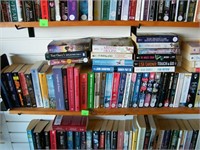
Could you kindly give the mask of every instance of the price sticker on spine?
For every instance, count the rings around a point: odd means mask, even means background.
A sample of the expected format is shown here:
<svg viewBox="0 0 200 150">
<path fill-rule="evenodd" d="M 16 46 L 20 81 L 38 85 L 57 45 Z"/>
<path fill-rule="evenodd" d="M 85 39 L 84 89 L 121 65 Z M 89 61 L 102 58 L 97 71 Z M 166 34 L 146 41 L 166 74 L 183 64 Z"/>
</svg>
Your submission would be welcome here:
<svg viewBox="0 0 200 150">
<path fill-rule="evenodd" d="M 40 19 L 39 22 L 39 26 L 42 27 L 48 27 L 48 20 L 46 19 Z"/>
<path fill-rule="evenodd" d="M 81 110 L 81 115 L 84 116 L 88 116 L 89 115 L 89 111 L 87 110 Z"/>
</svg>

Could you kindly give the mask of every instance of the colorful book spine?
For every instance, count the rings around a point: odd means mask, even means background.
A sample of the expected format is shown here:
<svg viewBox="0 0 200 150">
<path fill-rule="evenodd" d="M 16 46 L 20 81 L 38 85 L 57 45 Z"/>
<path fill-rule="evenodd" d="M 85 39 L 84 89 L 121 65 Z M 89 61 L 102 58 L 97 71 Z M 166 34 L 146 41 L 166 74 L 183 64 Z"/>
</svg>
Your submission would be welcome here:
<svg viewBox="0 0 200 150">
<path fill-rule="evenodd" d="M 135 60 L 134 63 L 134 67 L 149 67 L 164 66 L 176 66 L 177 65 L 177 61 L 176 60 L 168 61 L 170 60 L 166 61 L 168 60 L 165 61 L 151 60 L 150 61 L 146 60 Z"/>
<path fill-rule="evenodd" d="M 12 22 L 18 22 L 18 18 L 17 7 L 17 3 L 16 5 L 17 1 L 13 0 L 10 0 L 10 8 L 11 12 Z"/>
<path fill-rule="evenodd" d="M 129 20 L 135 20 L 136 9 L 137 1 L 138 0 L 130 0 L 129 4 L 130 2 L 129 9 Z"/>
<path fill-rule="evenodd" d="M 139 49 L 150 48 L 148 47 L 155 48 L 179 48 L 179 44 L 177 41 L 176 43 L 172 42 L 168 42 L 162 43 L 164 42 L 160 43 L 137 43 Z"/>
<path fill-rule="evenodd" d="M 120 76 L 120 80 L 118 94 L 118 106 L 116 107 L 121 108 L 122 108 L 123 97 L 124 95 L 124 90 L 125 86 L 126 78 L 127 73 L 121 73 Z"/>
<path fill-rule="evenodd" d="M 54 59 L 49 61 L 50 65 L 62 65 L 73 64 L 78 63 L 76 64 L 81 63 L 87 63 L 88 62 L 88 58 L 86 56 L 85 58 L 81 58 L 71 59 Z"/>
<path fill-rule="evenodd" d="M 55 91 L 56 103 L 56 109 L 59 110 L 66 110 L 65 107 L 65 101 L 64 97 L 63 84 L 62 69 L 63 66 L 61 65 L 59 66 L 53 66 L 52 70 L 53 72 L 53 78 Z"/>
<path fill-rule="evenodd" d="M 110 0 L 110 4 L 109 15 L 109 20 L 116 20 L 116 16 L 117 4 L 117 0 Z"/>
<path fill-rule="evenodd" d="M 67 81 L 68 89 L 68 94 L 69 108 L 70 111 L 75 111 L 75 96 L 74 81 L 74 67 L 72 66 L 68 66 L 67 69 L 67 79 L 68 83 Z"/>
<path fill-rule="evenodd" d="M 88 20 L 88 0 L 81 0 L 79 3 L 79 16 L 80 20 Z"/>
<path fill-rule="evenodd" d="M 180 48 L 152 48 L 154 49 L 150 48 L 152 49 L 148 48 L 143 48 L 145 49 L 140 49 L 138 50 L 138 54 L 180 54 Z"/>
<path fill-rule="evenodd" d="M 105 66 L 133 66 L 133 60 L 129 60 L 115 59 L 111 60 L 109 59 L 105 60 L 107 59 L 93 59 L 92 61 L 92 65 L 95 65 L 93 66 L 97 65 L 102 66 L 100 65 Z"/>
<path fill-rule="evenodd" d="M 101 66 L 93 65 L 92 67 L 92 71 L 95 72 L 114 72 L 114 66 Z"/>
<path fill-rule="evenodd" d="M 194 107 L 200 107 L 200 80 L 199 78 L 198 87 L 197 88 L 195 102 Z"/>
<path fill-rule="evenodd" d="M 81 110 L 87 109 L 87 102 L 88 96 L 87 98 L 88 94 L 87 96 L 88 86 L 88 80 L 87 73 L 80 73 L 80 100 Z"/>
<path fill-rule="evenodd" d="M 105 88 L 104 103 L 104 107 L 106 108 L 110 108 L 111 107 L 110 104 L 111 99 L 112 95 L 112 91 L 113 79 L 113 73 L 106 73 L 106 79 Z"/>
<path fill-rule="evenodd" d="M 48 11 L 49 11 L 48 4 L 48 0 L 42 0 L 41 2 L 40 0 L 41 12 L 41 17 L 42 19 L 46 19 L 49 20 L 49 16 Z"/>
<path fill-rule="evenodd" d="M 95 73 L 95 80 L 93 81 L 95 81 L 94 85 L 95 85 L 94 89 L 95 87 L 94 92 L 94 108 L 99 108 L 100 106 L 100 84 L 101 80 L 100 82 L 101 78 L 101 73 Z"/>
<path fill-rule="evenodd" d="M 132 75 L 130 87 L 128 101 L 128 107 L 132 107 L 132 99 L 134 91 L 135 84 L 137 75 L 137 73 L 132 73 Z"/>
<path fill-rule="evenodd" d="M 101 10 L 101 20 L 109 20 L 109 13 L 110 5 L 110 1 L 106 0 L 102 0 L 101 3 L 101 7 L 102 5 Z"/>
<path fill-rule="evenodd" d="M 78 131 L 74 132 L 74 149 L 81 149 L 81 145 L 80 141 L 82 140 L 80 140 L 81 136 L 80 138 L 80 132 L 76 132 Z"/>
<path fill-rule="evenodd" d="M 157 9 L 157 3 L 159 2 L 152 0 L 150 1 L 150 5 L 149 8 L 150 6 L 149 15 L 149 21 L 155 21 L 157 18 L 156 14 L 158 14 L 155 12 L 159 11 Z"/>
<path fill-rule="evenodd" d="M 94 72 L 88 72 L 88 97 L 87 104 L 88 102 L 87 106 L 89 109 L 92 108 L 94 108 L 94 79 L 95 77 Z"/>
<path fill-rule="evenodd" d="M 135 60 L 149 60 L 147 61 L 152 60 L 164 61 L 167 60 L 172 60 L 176 59 L 176 55 L 174 54 L 141 54 L 143 55 L 139 54 L 136 54 L 135 56 Z"/>
<path fill-rule="evenodd" d="M 129 0 L 122 0 L 122 7 L 121 16 L 121 20 L 128 20 L 129 6 Z"/>
<path fill-rule="evenodd" d="M 81 148 L 79 149 L 86 149 L 86 134 L 87 130 L 86 132 L 80 132 L 80 140 Z"/>
<path fill-rule="evenodd" d="M 55 10 L 56 12 L 55 7 L 55 1 L 53 0 L 48 0 L 48 10 L 49 14 L 48 14 L 50 22 L 51 21 L 56 21 L 56 14 Z"/>
<path fill-rule="evenodd" d="M 122 108 L 127 108 L 129 105 L 129 100 L 128 102 L 130 95 L 130 88 L 132 76 L 132 73 L 127 73 L 125 86 L 124 90 L 124 94 L 122 102 Z"/>
<path fill-rule="evenodd" d="M 74 140 L 73 131 L 66 131 L 67 137 L 67 148 L 70 149 L 74 149 Z M 63 140 L 65 140 L 64 138 Z"/>
<path fill-rule="evenodd" d="M 113 79 L 112 91 L 111 102 L 110 104 L 111 108 L 116 108 L 117 107 L 118 93 L 120 78 L 120 73 L 114 72 Z"/>
<path fill-rule="evenodd" d="M 57 141 L 56 134 L 56 130 L 52 130 L 54 129 L 50 130 L 50 145 L 51 149 L 57 149 Z"/>
<path fill-rule="evenodd" d="M 104 107 L 104 102 L 105 88 L 106 74 L 106 72 L 102 72 L 101 74 L 101 78 L 100 82 L 101 80 L 100 86 L 101 84 L 100 95 L 100 106 L 101 108 Z"/>
<path fill-rule="evenodd" d="M 78 19 L 78 1 L 76 0 L 68 0 L 68 5 L 67 3 L 68 7 L 68 17 L 69 21 L 79 20 Z"/>
<path fill-rule="evenodd" d="M 91 130 L 87 130 L 86 133 L 86 149 L 92 149 L 92 131 Z"/>
<path fill-rule="evenodd" d="M 132 60 L 133 57 L 132 54 L 122 53 L 107 53 L 95 52 L 91 52 L 91 59 L 123 59 Z"/>
<path fill-rule="evenodd" d="M 80 72 L 80 68 L 75 66 L 74 69 L 74 93 L 75 107 L 75 111 L 80 111 L 81 107 L 80 106 L 80 87 L 79 82 L 80 84 L 79 76 Z"/>
</svg>

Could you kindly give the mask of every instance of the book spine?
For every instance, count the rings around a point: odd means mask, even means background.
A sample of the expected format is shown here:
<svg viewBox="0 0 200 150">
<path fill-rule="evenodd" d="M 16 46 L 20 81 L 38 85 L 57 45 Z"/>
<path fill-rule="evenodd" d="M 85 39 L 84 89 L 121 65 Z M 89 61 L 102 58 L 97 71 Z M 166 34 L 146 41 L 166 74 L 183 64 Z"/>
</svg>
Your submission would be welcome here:
<svg viewBox="0 0 200 150">
<path fill-rule="evenodd" d="M 133 98 L 135 84 L 137 75 L 136 73 L 132 73 L 132 75 L 130 87 L 128 101 L 128 107 L 132 107 L 132 96 Z"/>
<path fill-rule="evenodd" d="M 138 43 L 138 48 L 140 49 L 141 48 L 142 49 L 151 47 L 152 48 L 179 48 L 179 44 L 177 41 L 176 43 L 172 42 L 168 42 L 162 43 L 164 42 L 160 43 Z"/>
<path fill-rule="evenodd" d="M 90 1 L 86 0 L 81 0 L 79 3 L 79 16 L 80 20 L 88 20 L 88 2 Z"/>
<path fill-rule="evenodd" d="M 69 106 L 68 91 L 68 82 L 67 71 L 67 67 L 63 67 L 62 70 L 63 84 L 64 97 L 65 105 L 65 109 L 68 110 L 69 110 Z"/>
<path fill-rule="evenodd" d="M 117 149 L 123 149 L 123 147 L 124 141 L 123 143 L 124 139 L 124 131 L 118 131 L 117 144 Z"/>
<path fill-rule="evenodd" d="M 87 107 L 90 108 L 94 108 L 94 79 L 95 77 L 94 72 L 88 72 L 88 97 L 87 104 L 88 102 Z"/>
<path fill-rule="evenodd" d="M 61 21 L 60 8 L 60 2 L 62 1 L 58 0 L 54 0 L 55 4 L 55 20 L 57 21 Z"/>
<path fill-rule="evenodd" d="M 12 22 L 18 22 L 18 17 L 17 8 L 17 4 L 15 3 L 18 3 L 14 0 L 10 0 L 10 6 L 11 12 Z"/>
<path fill-rule="evenodd" d="M 57 149 L 57 141 L 56 134 L 56 130 L 50 130 L 50 145 L 51 149 Z"/>
<path fill-rule="evenodd" d="M 172 136 L 171 142 L 169 148 L 172 149 L 176 149 L 177 142 L 179 134 L 179 131 L 177 130 L 173 130 L 171 137 Z"/>
<path fill-rule="evenodd" d="M 131 66 L 116 66 L 116 70 L 115 68 L 116 71 L 122 73 L 120 72 L 132 73 L 133 71 L 133 67 Z"/>
<path fill-rule="evenodd" d="M 50 65 L 64 65 L 76 63 L 78 64 L 79 63 L 87 63 L 88 62 L 88 58 L 86 56 L 85 58 L 71 59 L 57 59 L 49 60 Z"/>
<path fill-rule="evenodd" d="M 142 73 L 137 73 L 137 75 L 135 83 L 134 90 L 132 98 L 132 107 L 138 107 L 138 99 L 140 87 L 142 77 Z"/>
<path fill-rule="evenodd" d="M 75 140 L 73 135 L 73 131 L 68 130 L 69 131 L 66 131 L 67 136 L 66 134 L 67 138 L 67 148 L 70 149 L 74 149 L 74 141 L 75 143 L 74 139 Z M 64 139 L 63 138 L 63 140 L 64 140 Z"/>
<path fill-rule="evenodd" d="M 112 66 L 100 66 L 92 65 L 92 71 L 95 72 L 114 72 L 114 67 Z"/>
<path fill-rule="evenodd" d="M 122 4 L 122 0 L 117 0 L 117 9 L 116 16 L 116 20 L 121 20 L 121 16 Z"/>
<path fill-rule="evenodd" d="M 171 21 L 175 21 L 176 15 L 177 1 L 178 0 L 171 0 L 170 7 L 170 13 L 169 20 Z"/>
<path fill-rule="evenodd" d="M 68 0 L 68 17 L 69 21 L 79 20 L 78 19 L 78 1 L 76 0 Z"/>
<path fill-rule="evenodd" d="M 132 56 L 133 58 L 132 54 L 120 53 L 116 54 L 118 53 L 105 53 L 95 52 L 91 52 L 91 59 L 123 59 L 132 60 Z"/>
<path fill-rule="evenodd" d="M 158 15 L 157 20 L 159 21 L 163 21 L 164 10 L 164 6 L 166 1 L 164 3 L 164 0 L 159 0 L 158 5 Z"/>
<path fill-rule="evenodd" d="M 139 18 L 142 22 L 143 20 L 144 14 L 144 10 L 145 0 L 143 0 L 141 1 L 141 5 L 140 8 L 141 6 L 140 10 L 140 14 Z"/>
<path fill-rule="evenodd" d="M 156 19 L 156 12 L 158 11 L 157 8 L 157 1 L 154 0 L 150 0 L 150 4 L 149 8 L 150 6 L 149 13 L 149 21 L 155 21 Z"/>
<path fill-rule="evenodd" d="M 142 36 L 138 35 L 136 39 L 137 42 L 140 43 L 175 43 L 179 41 L 179 36 L 177 35 L 148 35 L 150 36 L 146 35 L 148 36 L 143 35 L 145 36 L 141 35 Z"/>
<path fill-rule="evenodd" d="M 45 145 L 44 143 L 45 149 L 50 149 L 50 133 L 48 131 L 44 131 L 44 141 Z"/>
<path fill-rule="evenodd" d="M 123 92 L 124 94 L 124 90 L 126 81 L 126 77 L 127 73 L 121 73 L 120 76 L 120 80 L 118 92 L 118 106 L 116 107 L 121 108 L 122 108 L 123 96 L 124 96 Z"/>
<path fill-rule="evenodd" d="M 47 19 L 48 20 L 49 19 L 48 10 L 48 0 L 42 0 L 41 2 L 40 0 L 41 12 L 41 18 L 43 19 Z"/>
<path fill-rule="evenodd" d="M 141 10 L 142 0 L 137 0 L 136 10 L 135 19 L 137 21 L 141 20 L 140 19 L 141 14 Z"/>
<path fill-rule="evenodd" d="M 9 4 L 8 6 L 9 2 L 8 0 L 8 2 L 4 1 L 1 1 L 1 6 L 2 12 L 3 16 L 2 14 L 4 22 L 11 22 L 11 16 L 9 14 Z"/>
<path fill-rule="evenodd" d="M 100 106 L 100 84 L 101 80 L 100 82 L 101 77 L 101 73 L 95 73 L 95 82 L 94 85 L 95 85 L 94 89 L 95 87 L 94 92 L 94 108 L 99 108 Z"/>
<path fill-rule="evenodd" d="M 81 145 L 80 140 L 81 136 L 80 138 L 80 132 L 74 132 L 74 136 L 73 134 L 74 138 L 74 149 L 81 149 Z"/>
<path fill-rule="evenodd" d="M 86 131 L 86 149 L 92 149 L 92 131 Z"/>
<path fill-rule="evenodd" d="M 190 107 L 188 108 L 194 107 L 195 103 L 195 100 L 198 86 L 199 80 L 199 73 L 192 73 L 191 80 L 189 87 L 189 90 L 187 95 L 186 106 Z"/>
<path fill-rule="evenodd" d="M 116 72 L 114 72 L 113 81 L 112 90 L 111 103 L 110 104 L 111 108 L 116 108 L 117 106 L 118 95 L 118 91 L 120 79 L 120 73 Z"/>
<path fill-rule="evenodd" d="M 134 49 L 134 47 L 132 46 L 115 46 L 101 45 L 92 45 L 92 51 L 95 52 L 109 52 L 124 53 L 133 53 Z"/>
<path fill-rule="evenodd" d="M 67 78 L 68 83 L 67 81 L 68 89 L 68 94 L 69 106 L 69 110 L 71 111 L 75 111 L 75 95 L 74 80 L 74 68 L 73 66 L 69 66 L 68 68 L 67 66 L 67 76 L 68 80 Z"/>
<path fill-rule="evenodd" d="M 168 61 L 170 60 L 166 61 L 159 61 L 157 60 L 153 61 L 149 60 L 151 61 L 145 60 L 146 61 L 142 60 L 139 60 L 137 61 L 138 60 L 134 61 L 134 67 L 149 67 L 164 66 L 176 66 L 177 65 L 177 61 Z"/>
<path fill-rule="evenodd" d="M 55 91 L 53 80 L 53 74 L 51 73 L 52 74 L 47 74 L 46 76 L 47 80 L 48 92 L 49 102 L 49 106 L 50 108 L 54 108 L 55 110 L 56 106 L 56 102 Z"/>
<path fill-rule="evenodd" d="M 145 48 L 144 49 L 140 49 L 138 50 L 138 54 L 180 54 L 180 48 L 171 48 L 173 49 L 169 48 L 157 48 L 153 49 Z"/>
<path fill-rule="evenodd" d="M 173 80 L 172 86 L 169 98 L 169 107 L 173 107 L 174 100 L 175 96 L 176 88 L 177 88 L 177 84 L 179 73 L 175 73 Z"/>
<path fill-rule="evenodd" d="M 137 0 L 130 0 L 129 11 L 129 20 L 135 20 L 136 10 Z"/>
<path fill-rule="evenodd" d="M 101 108 L 104 107 L 104 102 L 105 88 L 106 74 L 107 73 L 103 72 L 101 73 L 100 86 L 101 84 L 100 94 L 100 106 Z"/>
<path fill-rule="evenodd" d="M 93 59 L 92 61 L 92 65 L 96 66 L 94 65 L 105 66 L 133 66 L 133 60 L 127 60 L 115 59 L 111 60 L 107 59 L 108 60 L 104 59 Z"/>
<path fill-rule="evenodd" d="M 195 22 L 199 22 L 200 20 L 200 16 L 199 18 L 200 14 L 200 1 L 198 0 L 197 1 L 195 11 L 194 17 L 193 21 Z"/>
<path fill-rule="evenodd" d="M 48 10 L 49 14 L 48 14 L 50 22 L 51 21 L 56 21 L 56 14 L 55 10 L 56 12 L 55 7 L 55 0 L 48 0 Z"/>
<path fill-rule="evenodd" d="M 94 7 L 94 20 L 101 20 L 101 1 L 97 0 L 94 0 L 94 5 L 93 3 Z"/>
<path fill-rule="evenodd" d="M 177 21 L 185 21 L 185 17 L 186 13 L 187 5 L 188 2 L 184 0 L 179 0 L 178 7 Z"/>
<path fill-rule="evenodd" d="M 80 111 L 80 90 L 79 92 L 80 88 L 79 82 L 80 80 L 79 79 L 80 69 L 76 67 L 74 67 L 74 88 L 75 102 L 75 111 Z"/>
<path fill-rule="evenodd" d="M 93 21 L 94 17 L 93 18 L 94 6 L 94 2 L 90 0 L 88 0 L 88 21 Z M 100 9 L 100 8 L 99 7 L 99 9 Z"/>
<path fill-rule="evenodd" d="M 175 66 L 171 66 L 165 67 L 166 66 L 161 67 L 157 66 L 155 67 L 134 67 L 134 72 L 175 72 Z"/>
<path fill-rule="evenodd" d="M 140 55 L 142 54 L 136 54 L 135 56 L 135 60 L 157 60 L 161 61 L 168 60 L 172 60 L 176 59 L 176 55 L 174 54 L 146 54 Z"/>
<path fill-rule="evenodd" d="M 167 149 L 170 143 L 170 138 L 171 134 L 172 134 L 170 130 L 165 130 L 164 133 L 161 145 L 161 149 Z"/>
<path fill-rule="evenodd" d="M 35 142 L 34 138 L 33 131 L 29 130 L 27 130 L 27 136 L 30 150 L 34 150 L 34 142 Z"/>
<path fill-rule="evenodd" d="M 39 21 L 40 18 L 41 20 L 41 7 L 40 0 L 36 0 L 34 1 L 35 3 L 35 21 Z"/>
<path fill-rule="evenodd" d="M 100 131 L 99 142 L 99 149 L 105 149 L 105 131 Z"/>
<path fill-rule="evenodd" d="M 117 6 L 117 0 L 110 0 L 110 4 L 109 15 L 109 20 L 116 20 L 116 16 Z"/>
<path fill-rule="evenodd" d="M 128 149 L 128 145 L 129 135 L 129 131 L 124 131 L 124 138 L 123 145 L 123 149 Z"/>
<path fill-rule="evenodd" d="M 195 102 L 194 107 L 200 107 L 200 80 L 199 78 L 198 87 L 197 88 Z"/>
<path fill-rule="evenodd" d="M 60 0 L 60 7 L 59 5 L 60 11 L 61 21 L 65 21 L 69 20 L 68 15 L 68 1 L 66 0 Z M 49 49 L 48 51 L 50 52 Z"/>
<path fill-rule="evenodd" d="M 92 143 L 93 147 L 93 149 L 98 149 L 99 147 L 100 140 L 99 139 L 99 131 L 93 131 L 92 137 L 93 137 Z"/>
<path fill-rule="evenodd" d="M 106 0 L 102 0 L 101 3 L 101 20 L 109 20 L 109 13 L 110 5 L 110 1 Z"/>
<path fill-rule="evenodd" d="M 121 16 L 121 20 L 128 20 L 129 6 L 129 0 L 122 0 L 122 7 Z"/>
<path fill-rule="evenodd" d="M 127 108 L 129 105 L 129 100 L 128 102 L 130 95 L 130 88 L 132 76 L 132 73 L 127 73 L 125 86 L 124 91 L 124 93 L 122 103 L 122 108 Z"/>
<path fill-rule="evenodd" d="M 112 131 L 111 136 L 111 149 L 117 149 L 117 131 Z"/>
<path fill-rule="evenodd" d="M 86 109 L 87 109 L 87 98 L 88 100 L 87 95 L 88 82 L 87 79 L 87 73 L 80 73 L 80 100 L 81 110 Z"/>
<path fill-rule="evenodd" d="M 111 131 L 106 131 L 105 136 L 105 149 L 110 149 L 111 145 Z"/>
<path fill-rule="evenodd" d="M 65 110 L 65 103 L 64 96 L 63 85 L 62 68 L 53 68 L 55 67 L 52 68 L 53 74 L 53 78 L 55 90 L 56 104 L 56 109 L 59 110 Z"/>
<path fill-rule="evenodd" d="M 165 21 L 169 21 L 170 19 L 170 0 L 165 0 L 164 8 L 164 12 L 163 19 Z"/>
<path fill-rule="evenodd" d="M 106 108 L 110 108 L 111 106 L 110 105 L 112 93 L 113 78 L 114 73 L 106 73 L 106 79 L 105 88 L 104 103 L 104 107 Z"/>
<path fill-rule="evenodd" d="M 81 149 L 86 149 L 86 132 L 80 132 L 80 139 Z"/>
<path fill-rule="evenodd" d="M 148 21 L 149 13 L 149 11 L 150 7 L 149 9 L 150 1 L 151 0 L 145 0 L 144 7 L 143 19 L 144 21 Z"/>
</svg>

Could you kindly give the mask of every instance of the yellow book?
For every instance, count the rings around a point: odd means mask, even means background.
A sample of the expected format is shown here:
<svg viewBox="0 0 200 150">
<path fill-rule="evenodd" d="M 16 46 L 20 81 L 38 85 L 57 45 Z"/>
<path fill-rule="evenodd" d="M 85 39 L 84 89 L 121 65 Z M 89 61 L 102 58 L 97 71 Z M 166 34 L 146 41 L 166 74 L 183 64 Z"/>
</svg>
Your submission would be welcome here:
<svg viewBox="0 0 200 150">
<path fill-rule="evenodd" d="M 136 150 L 137 145 L 138 133 L 138 128 L 136 122 L 137 117 L 135 116 L 134 115 L 133 121 L 133 125 L 132 129 L 133 127 L 132 138 L 132 150 Z"/>
</svg>

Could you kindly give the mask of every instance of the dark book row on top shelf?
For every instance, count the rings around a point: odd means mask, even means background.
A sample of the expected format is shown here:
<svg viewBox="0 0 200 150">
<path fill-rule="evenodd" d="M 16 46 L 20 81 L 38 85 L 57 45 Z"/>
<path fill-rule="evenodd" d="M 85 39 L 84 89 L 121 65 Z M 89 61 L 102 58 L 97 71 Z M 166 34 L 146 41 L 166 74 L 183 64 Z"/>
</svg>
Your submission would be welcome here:
<svg viewBox="0 0 200 150">
<path fill-rule="evenodd" d="M 22 21 L 27 22 L 38 21 L 41 19 L 46 19 L 50 21 L 69 21 L 86 20 L 90 21 L 95 20 L 120 20 L 153 21 L 163 21 L 186 22 L 198 22 L 200 18 L 199 17 L 199 1 L 197 0 L 189 1 L 191 0 L 181 0 L 177 1 L 163 0 L 93 0 L 67 0 L 69 1 L 61 0 L 36 0 L 38 1 L 30 0 L 17 1 L 13 0 L 4 0 L 0 2 L 1 14 L 1 22 L 20 22 Z"/>
</svg>

